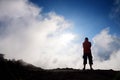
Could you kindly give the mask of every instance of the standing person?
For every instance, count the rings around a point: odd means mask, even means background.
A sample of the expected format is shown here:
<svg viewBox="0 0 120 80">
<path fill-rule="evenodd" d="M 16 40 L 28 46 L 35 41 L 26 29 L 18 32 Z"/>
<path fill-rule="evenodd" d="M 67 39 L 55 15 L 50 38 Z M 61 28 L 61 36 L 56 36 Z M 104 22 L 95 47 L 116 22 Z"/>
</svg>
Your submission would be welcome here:
<svg viewBox="0 0 120 80">
<path fill-rule="evenodd" d="M 84 67 L 83 70 L 85 70 L 87 62 L 87 58 L 88 58 L 91 71 L 92 70 L 93 70 L 92 66 L 93 62 L 92 59 L 91 46 L 91 42 L 88 41 L 90 40 L 86 37 L 84 42 L 83 43 L 83 60 L 84 58 L 83 63 Z"/>
</svg>

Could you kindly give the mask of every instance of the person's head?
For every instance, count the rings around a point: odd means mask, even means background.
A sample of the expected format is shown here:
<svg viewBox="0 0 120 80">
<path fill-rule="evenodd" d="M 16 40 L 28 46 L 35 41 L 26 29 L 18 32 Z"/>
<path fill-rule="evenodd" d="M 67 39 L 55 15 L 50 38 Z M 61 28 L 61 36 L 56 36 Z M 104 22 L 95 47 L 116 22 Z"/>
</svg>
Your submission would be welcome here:
<svg viewBox="0 0 120 80">
<path fill-rule="evenodd" d="M 88 41 L 89 40 L 88 37 L 85 37 L 85 41 Z"/>
</svg>

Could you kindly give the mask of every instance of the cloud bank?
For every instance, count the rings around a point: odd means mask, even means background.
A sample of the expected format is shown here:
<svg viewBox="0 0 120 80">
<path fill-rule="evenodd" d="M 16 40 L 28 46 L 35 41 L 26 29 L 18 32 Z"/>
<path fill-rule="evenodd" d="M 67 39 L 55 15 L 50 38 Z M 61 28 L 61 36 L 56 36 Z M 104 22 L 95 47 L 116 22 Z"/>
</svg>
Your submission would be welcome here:
<svg viewBox="0 0 120 80">
<path fill-rule="evenodd" d="M 95 63 L 96 63 L 95 67 L 97 68 L 98 67 L 105 69 L 111 69 L 120 70 L 119 65 L 120 67 L 120 62 L 119 64 L 120 58 L 119 59 L 120 55 L 120 38 L 114 35 L 111 35 L 109 32 L 109 28 L 107 28 L 103 30 L 93 38 L 94 43 L 93 50 L 94 55 L 95 59 Z"/>
<path fill-rule="evenodd" d="M 27 0 L 0 0 L 0 48 L 0 52 L 4 54 L 5 54 L 6 58 L 13 59 L 22 59 L 27 62 L 46 69 L 59 68 L 63 68 L 68 67 L 77 68 L 81 69 L 83 67 L 82 62 L 82 42 L 77 43 L 76 41 L 79 35 L 72 32 L 71 31 L 72 23 L 67 20 L 62 16 L 58 15 L 54 12 L 44 13 L 42 13 L 42 9 Z M 108 27 L 96 35 L 93 39 L 93 45 L 92 50 L 94 57 L 94 68 L 99 69 L 111 69 L 120 70 L 119 66 L 120 66 L 119 60 L 120 54 L 120 38 L 114 35 L 110 35 Z"/>
<path fill-rule="evenodd" d="M 78 61 L 75 61 L 79 58 L 78 55 L 81 55 L 76 51 L 79 51 L 79 45 L 73 43 L 74 41 L 77 37 L 78 36 L 71 32 L 69 32 L 71 28 L 72 24 L 68 21 L 64 19 L 65 18 L 61 16 L 56 14 L 55 12 L 51 12 L 44 14 L 41 13 L 41 8 L 40 8 L 35 5 L 31 3 L 27 0 L 3 0 L 1 1 L 0 2 L 0 28 L 1 32 L 0 37 L 0 52 L 6 54 L 6 57 L 11 59 L 15 58 L 16 59 L 22 59 L 27 62 L 31 63 L 37 66 L 39 66 L 43 68 L 51 68 L 64 67 L 68 67 L 72 65 L 73 63 L 76 67 Z M 74 60 L 74 64 L 73 62 Z"/>
</svg>

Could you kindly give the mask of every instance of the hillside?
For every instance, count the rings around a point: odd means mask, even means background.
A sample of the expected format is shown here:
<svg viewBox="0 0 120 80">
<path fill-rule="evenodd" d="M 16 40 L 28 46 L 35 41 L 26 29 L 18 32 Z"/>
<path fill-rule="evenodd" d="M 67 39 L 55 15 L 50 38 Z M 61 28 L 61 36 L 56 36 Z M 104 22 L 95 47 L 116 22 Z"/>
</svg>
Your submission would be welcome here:
<svg viewBox="0 0 120 80">
<path fill-rule="evenodd" d="M 4 58 L 0 56 L 0 80 L 120 80 L 120 73 L 119 71 L 107 70 L 84 70 L 86 71 L 76 69 L 68 68 L 61 69 L 45 70 L 34 66 L 30 64 L 28 64 L 20 60 L 16 61 L 14 60 L 10 60 L 4 59 Z"/>
</svg>

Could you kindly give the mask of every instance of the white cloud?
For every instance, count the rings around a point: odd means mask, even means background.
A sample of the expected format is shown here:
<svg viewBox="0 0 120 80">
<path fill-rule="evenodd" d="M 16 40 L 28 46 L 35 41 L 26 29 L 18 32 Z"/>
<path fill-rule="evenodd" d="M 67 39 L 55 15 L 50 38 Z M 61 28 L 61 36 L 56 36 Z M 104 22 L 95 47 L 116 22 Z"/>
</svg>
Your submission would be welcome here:
<svg viewBox="0 0 120 80">
<path fill-rule="evenodd" d="M 0 52 L 6 54 L 6 57 L 11 59 L 15 58 L 16 59 L 22 59 L 27 62 L 31 63 L 37 66 L 39 66 L 43 68 L 48 68 L 67 67 L 76 67 L 77 63 L 79 63 L 80 62 L 76 60 L 81 56 L 78 45 L 74 43 L 73 42 L 77 36 L 73 33 L 69 32 L 69 29 L 71 29 L 72 24 L 68 21 L 64 19 L 65 18 L 61 16 L 56 14 L 55 12 L 50 12 L 47 14 L 41 14 L 42 9 L 38 7 L 31 3 L 27 0 L 1 0 L 0 3 L 0 28 L 1 32 L 0 37 Z M 66 31 L 67 29 L 67 33 Z"/>
<path fill-rule="evenodd" d="M 120 38 L 114 35 L 112 35 L 109 33 L 109 29 L 107 28 L 103 30 L 93 38 L 94 43 L 93 50 L 94 55 L 95 67 L 98 68 L 107 69 L 111 69 L 120 70 L 119 66 L 120 66 L 119 60 L 120 60 L 119 58 L 120 54 Z"/>
</svg>

